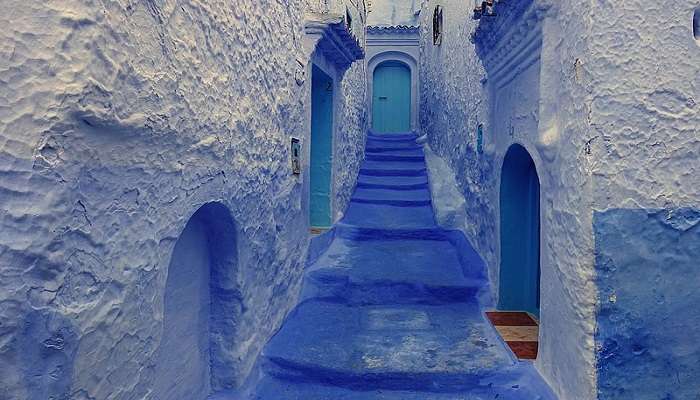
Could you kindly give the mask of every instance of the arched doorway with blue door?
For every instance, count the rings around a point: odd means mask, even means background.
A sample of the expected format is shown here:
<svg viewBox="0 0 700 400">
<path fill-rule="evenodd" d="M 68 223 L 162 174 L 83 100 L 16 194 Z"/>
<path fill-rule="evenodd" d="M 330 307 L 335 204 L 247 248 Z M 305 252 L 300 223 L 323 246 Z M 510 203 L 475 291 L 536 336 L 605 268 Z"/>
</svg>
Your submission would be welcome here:
<svg viewBox="0 0 700 400">
<path fill-rule="evenodd" d="M 501 256 L 499 286 L 499 306 L 500 310 L 525 311 L 539 318 L 540 306 L 540 182 L 534 161 L 524 147 L 514 143 L 508 150 L 503 163 L 500 190 L 500 232 Z"/>
<path fill-rule="evenodd" d="M 410 67 L 403 62 L 390 60 L 381 63 L 374 69 L 372 89 L 372 127 L 376 132 L 385 133 L 407 132 L 411 130 L 411 89 L 412 81 Z"/>
<path fill-rule="evenodd" d="M 310 160 L 310 226 L 316 228 L 326 228 L 332 225 L 331 207 L 332 155 L 333 141 L 333 89 L 334 83 L 332 78 L 318 67 L 314 65 L 312 69 L 311 129 Z"/>
</svg>

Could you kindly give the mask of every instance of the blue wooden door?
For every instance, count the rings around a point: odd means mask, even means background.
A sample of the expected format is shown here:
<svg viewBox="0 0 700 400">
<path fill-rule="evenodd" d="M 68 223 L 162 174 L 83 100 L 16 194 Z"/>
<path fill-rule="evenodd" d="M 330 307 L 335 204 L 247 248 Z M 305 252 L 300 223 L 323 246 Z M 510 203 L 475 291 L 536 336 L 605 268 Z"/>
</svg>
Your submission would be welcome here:
<svg viewBox="0 0 700 400">
<path fill-rule="evenodd" d="M 505 310 L 527 311 L 539 317 L 540 285 L 540 186 L 534 162 L 523 147 L 517 144 L 511 146 L 506 155 L 502 169 L 500 199 L 501 258 L 499 292 L 499 308 Z"/>
<path fill-rule="evenodd" d="M 332 164 L 332 141 L 333 119 L 333 80 L 315 65 L 312 71 L 312 102 L 310 160 L 310 224 L 314 227 L 328 227 L 332 224 L 330 199 Z"/>
<path fill-rule="evenodd" d="M 374 71 L 373 84 L 373 129 L 378 132 L 386 133 L 411 131 L 411 71 L 405 64 L 396 62 L 387 62 L 379 65 Z"/>
</svg>

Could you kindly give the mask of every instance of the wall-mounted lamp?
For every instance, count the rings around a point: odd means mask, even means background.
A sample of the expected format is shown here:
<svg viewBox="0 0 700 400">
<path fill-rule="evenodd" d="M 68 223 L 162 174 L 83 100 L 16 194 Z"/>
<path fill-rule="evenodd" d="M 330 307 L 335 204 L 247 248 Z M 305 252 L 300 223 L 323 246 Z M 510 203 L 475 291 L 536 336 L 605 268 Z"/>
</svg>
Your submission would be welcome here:
<svg viewBox="0 0 700 400">
<path fill-rule="evenodd" d="M 494 0 L 474 0 L 474 10 L 473 19 L 478 20 L 484 17 L 493 17 L 497 15 L 494 11 L 494 4 L 495 4 Z"/>
</svg>

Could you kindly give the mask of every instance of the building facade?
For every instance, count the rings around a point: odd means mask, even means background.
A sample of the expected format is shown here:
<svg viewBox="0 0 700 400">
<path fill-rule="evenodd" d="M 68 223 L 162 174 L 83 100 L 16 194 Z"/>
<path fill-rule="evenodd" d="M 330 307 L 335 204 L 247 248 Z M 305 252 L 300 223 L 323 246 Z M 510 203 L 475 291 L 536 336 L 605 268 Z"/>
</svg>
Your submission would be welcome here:
<svg viewBox="0 0 700 400">
<path fill-rule="evenodd" d="M 355 1 L 262 3 L 257 1 L 112 2 L 101 5 L 81 0 L 59 3 L 6 1 L 0 60 L 0 121 L 2 209 L 0 223 L 0 399 L 92 398 L 97 399 L 204 398 L 209 392 L 237 386 L 246 378 L 261 348 L 296 301 L 311 227 L 311 99 L 314 69 L 324 70 L 333 93 L 329 100 L 335 122 L 326 135 L 325 167 L 333 174 L 323 190 L 330 220 L 336 219 L 347 204 L 359 167 L 366 126 L 364 52 L 365 4 Z M 324 43 L 341 44 L 342 60 L 322 50 Z M 180 379 L 187 394 L 167 387 L 166 379 Z M 186 360 L 187 369 L 167 367 L 173 359 Z M 300 159 L 291 160 L 295 148 Z"/>
<path fill-rule="evenodd" d="M 447 0 L 424 1 L 421 13 L 421 126 L 431 146 L 452 168 L 465 199 L 467 235 L 488 263 L 496 301 L 501 309 L 519 308 L 540 314 L 539 354 L 536 366 L 562 399 L 633 399 L 692 398 L 698 394 L 698 347 L 688 341 L 688 335 L 696 336 L 698 296 L 695 289 L 700 281 L 694 267 L 700 249 L 698 164 L 700 115 L 697 104 L 700 88 L 700 48 L 692 30 L 698 4 L 690 0 L 668 3 L 624 1 L 601 5 L 562 1 L 497 2 L 474 15 L 472 4 Z M 435 41 L 436 20 L 442 37 Z"/>
</svg>

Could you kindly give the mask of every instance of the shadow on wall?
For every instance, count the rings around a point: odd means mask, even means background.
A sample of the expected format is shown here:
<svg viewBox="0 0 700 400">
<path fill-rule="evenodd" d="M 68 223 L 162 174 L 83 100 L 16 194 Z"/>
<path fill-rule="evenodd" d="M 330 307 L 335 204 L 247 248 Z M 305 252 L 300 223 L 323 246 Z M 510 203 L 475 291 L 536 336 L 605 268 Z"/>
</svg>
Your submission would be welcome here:
<svg viewBox="0 0 700 400">
<path fill-rule="evenodd" d="M 534 162 L 525 148 L 518 144 L 513 144 L 505 155 L 501 177 L 500 208 L 501 259 L 499 290 L 499 308 L 503 310 L 527 311 L 539 318 L 540 297 L 540 184 Z"/>
<path fill-rule="evenodd" d="M 164 300 L 163 334 L 156 358 L 154 393 L 156 399 L 205 399 L 213 391 L 234 388 L 237 383 L 233 381 L 235 361 L 229 354 L 235 343 L 237 317 L 241 311 L 241 298 L 236 282 L 237 263 L 236 226 L 227 207 L 219 202 L 204 204 L 190 219 L 176 242 L 168 269 Z"/>
</svg>

